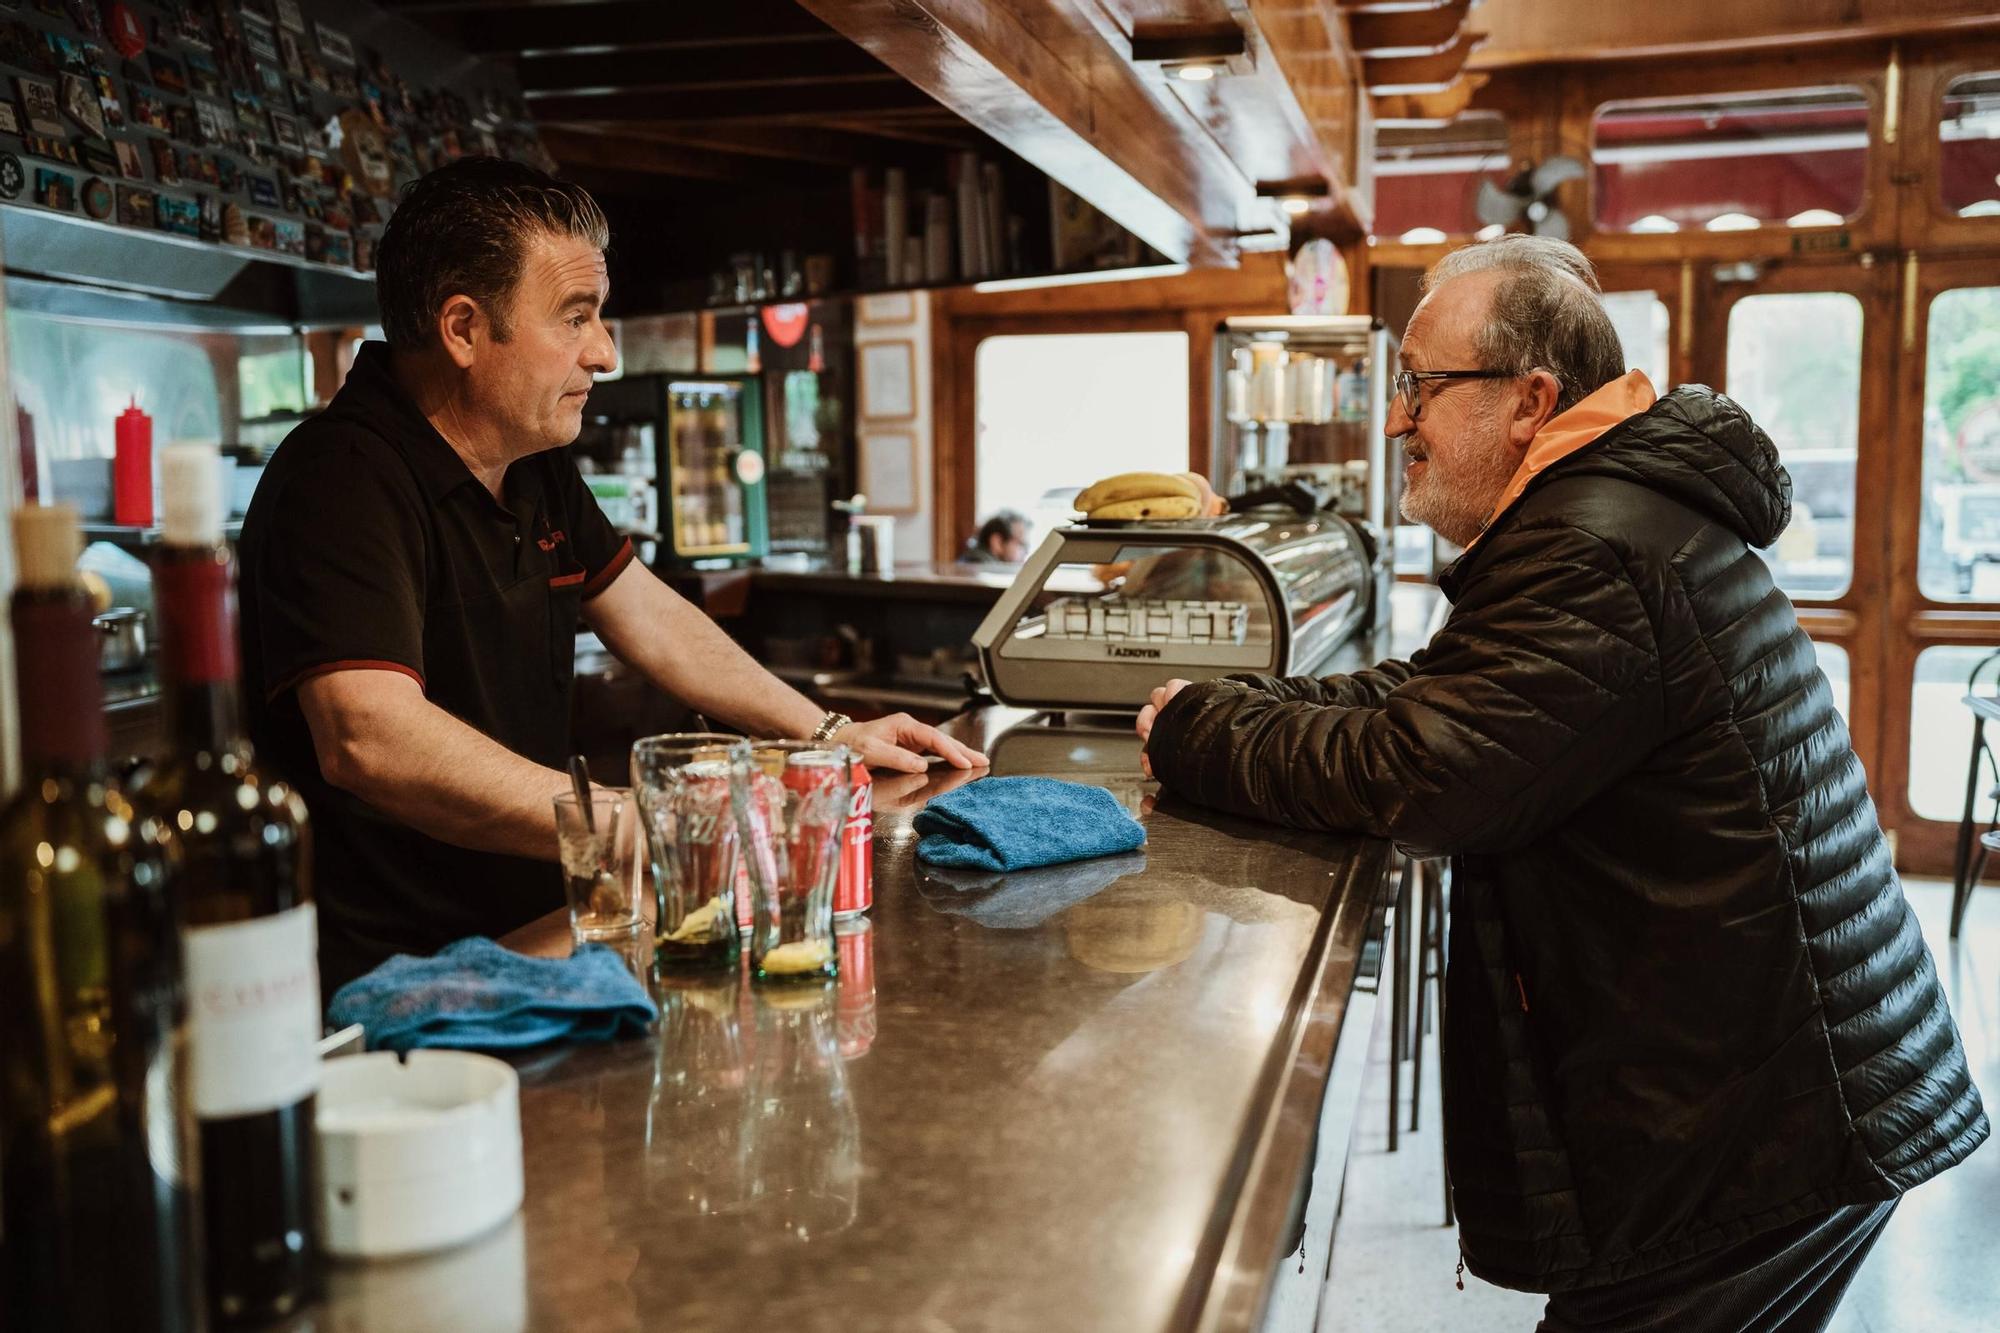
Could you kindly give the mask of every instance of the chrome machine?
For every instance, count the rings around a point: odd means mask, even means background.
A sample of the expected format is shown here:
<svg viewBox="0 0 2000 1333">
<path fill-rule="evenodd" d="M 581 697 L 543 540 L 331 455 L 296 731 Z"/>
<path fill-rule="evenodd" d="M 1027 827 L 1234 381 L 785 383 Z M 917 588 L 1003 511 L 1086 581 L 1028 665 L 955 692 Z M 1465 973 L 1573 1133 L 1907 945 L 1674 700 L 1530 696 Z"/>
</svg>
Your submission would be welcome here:
<svg viewBox="0 0 2000 1333">
<path fill-rule="evenodd" d="M 1050 710 L 1137 711 L 1155 686 L 1174 676 L 1197 680 L 1237 673 L 1311 674 L 1353 633 L 1373 623 L 1382 554 L 1365 526 L 1331 511 L 1278 503 L 1225 517 L 1168 523 L 1089 523 L 1058 529 L 1047 537 L 972 638 L 994 697 L 1004 704 Z"/>
</svg>

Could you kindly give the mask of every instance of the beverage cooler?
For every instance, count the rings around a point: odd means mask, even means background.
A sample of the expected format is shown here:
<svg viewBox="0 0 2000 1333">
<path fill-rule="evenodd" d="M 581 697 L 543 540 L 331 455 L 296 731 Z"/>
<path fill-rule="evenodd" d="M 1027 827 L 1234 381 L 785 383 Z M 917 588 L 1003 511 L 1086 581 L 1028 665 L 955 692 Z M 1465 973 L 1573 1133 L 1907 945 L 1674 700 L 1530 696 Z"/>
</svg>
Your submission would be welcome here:
<svg viewBox="0 0 2000 1333">
<path fill-rule="evenodd" d="M 1386 537 L 1393 532 L 1401 479 L 1385 435 L 1393 378 L 1398 369 L 1398 341 L 1378 322 L 1366 316 L 1227 317 L 1216 334 L 1214 452 L 1215 482 L 1224 495 L 1238 496 L 1300 480 L 1312 484 L 1344 516 L 1361 520 Z"/>
<path fill-rule="evenodd" d="M 679 567 L 709 567 L 747 562 L 767 554 L 769 534 L 762 383 L 757 375 L 707 374 L 648 374 L 607 381 L 592 390 L 587 427 L 577 449 L 599 471 L 588 479 L 610 516 L 637 537 L 658 539 L 655 563 Z M 619 494 L 651 495 L 651 505 L 614 507 Z"/>
</svg>

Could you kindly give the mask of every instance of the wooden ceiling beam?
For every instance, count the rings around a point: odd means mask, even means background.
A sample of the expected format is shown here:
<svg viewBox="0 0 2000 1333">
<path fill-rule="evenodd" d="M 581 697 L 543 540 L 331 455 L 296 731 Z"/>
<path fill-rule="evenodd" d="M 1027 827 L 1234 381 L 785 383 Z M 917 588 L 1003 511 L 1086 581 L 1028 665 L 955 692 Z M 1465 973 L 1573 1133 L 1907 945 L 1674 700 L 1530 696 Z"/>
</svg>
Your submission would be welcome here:
<svg viewBox="0 0 2000 1333">
<path fill-rule="evenodd" d="M 916 132 L 886 131 L 872 123 L 828 120 L 816 125 L 705 124 L 621 127 L 644 139 L 731 154 L 783 161 L 806 162 L 832 167 L 915 165 L 936 158 L 922 146 L 940 140 L 939 146 L 965 148 L 974 146 L 977 137 L 967 128 L 954 137 L 932 132 L 916 139 Z"/>
<path fill-rule="evenodd" d="M 1337 14 L 1321 5 L 1301 5 L 1290 0 L 1243 0 L 1259 48 L 1258 76 L 1296 139 L 1303 144 L 1324 182 L 1330 214 L 1356 235 L 1367 232 L 1373 202 L 1355 188 L 1362 164 L 1372 156 L 1372 129 L 1360 101 L 1360 63 L 1352 52 Z M 1284 226 L 1283 217 L 1273 213 L 1273 220 Z"/>
<path fill-rule="evenodd" d="M 818 82 L 861 76 L 895 78 L 893 73 L 865 52 L 829 32 L 827 39 L 809 38 L 762 44 L 700 49 L 619 50 L 587 55 L 523 56 L 515 64 L 519 85 L 525 93 L 670 89 L 675 87 L 760 86 Z"/>
<path fill-rule="evenodd" d="M 1424 94 L 1398 94 L 1372 97 L 1374 122 L 1377 129 L 1406 128 L 1435 128 L 1446 124 L 1468 109 L 1474 93 L 1488 81 L 1488 75 L 1468 72 L 1463 74 L 1444 92 Z"/>
<path fill-rule="evenodd" d="M 607 3 L 512 6 L 466 5 L 425 12 L 402 11 L 465 50 L 479 56 L 582 54 L 618 51 L 755 46 L 811 40 L 838 43 L 840 38 L 791 0 L 730 0 L 721 4 L 694 5 L 670 0 L 611 0 Z"/>
<path fill-rule="evenodd" d="M 1679 0 L 1671 4 L 1620 4 L 1594 0 L 1485 0 L 1477 21 L 1491 38 L 1469 63 L 1475 69 L 1490 69 L 1553 62 L 1635 59 L 1860 39 L 1923 36 L 1977 28 L 2000 29 L 2000 16 L 1991 0 Z"/>
<path fill-rule="evenodd" d="M 1450 0 L 1446 3 L 1423 9 L 1351 13 L 1348 19 L 1350 41 L 1356 53 L 1364 57 L 1433 53 L 1448 47 L 1456 41 L 1470 9 L 1472 0 Z"/>
<path fill-rule="evenodd" d="M 1248 179 L 1185 108 L 1158 97 L 1128 59 L 1128 47 L 1105 30 L 1107 14 L 1094 0 L 837 0 L 798 0 L 801 4 L 983 132 L 1085 199 L 1173 260 L 1199 265 L 1234 263 L 1236 234 L 1264 211 Z"/>
<path fill-rule="evenodd" d="M 892 74 L 882 76 L 805 86 L 628 92 L 530 95 L 526 103 L 537 121 L 666 122 L 757 121 L 840 116 L 927 108 L 931 99 Z"/>
<path fill-rule="evenodd" d="M 628 134 L 612 135 L 590 126 L 545 124 L 540 127 L 543 144 L 566 173 L 585 171 L 633 173 L 737 183 L 772 184 L 804 175 L 833 177 L 840 174 L 819 164 L 790 161 L 782 164 L 752 155 L 663 142 Z"/>
<path fill-rule="evenodd" d="M 1448 48 L 1426 55 L 1384 58 L 1363 58 L 1362 63 L 1362 80 L 1373 94 L 1442 92 L 1450 87 L 1466 64 L 1472 50 L 1485 40 L 1484 34 L 1461 31 L 1459 37 Z"/>
</svg>

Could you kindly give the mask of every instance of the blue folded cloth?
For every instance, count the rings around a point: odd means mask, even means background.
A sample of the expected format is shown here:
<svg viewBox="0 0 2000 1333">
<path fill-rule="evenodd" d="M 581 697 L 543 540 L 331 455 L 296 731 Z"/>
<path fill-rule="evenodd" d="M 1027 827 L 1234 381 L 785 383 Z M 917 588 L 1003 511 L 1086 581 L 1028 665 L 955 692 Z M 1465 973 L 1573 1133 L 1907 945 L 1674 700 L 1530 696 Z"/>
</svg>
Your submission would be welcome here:
<svg viewBox="0 0 2000 1333">
<path fill-rule="evenodd" d="M 920 837 L 916 856 L 931 864 L 1006 872 L 1085 859 L 1133 850 L 1146 842 L 1145 830 L 1107 789 L 1039 777 L 983 778 L 933 799 L 912 821 Z"/>
<path fill-rule="evenodd" d="M 619 954 L 601 945 L 584 944 L 568 959 L 530 957 L 505 948 L 485 937 L 468 937 L 427 958 L 399 954 L 338 990 L 327 1013 L 333 1026 L 364 1025 L 369 1048 L 402 1051 L 418 1048 L 517 1049 L 559 1040 L 600 1041 L 641 1031 L 658 1016 L 656 1007 Z"/>
</svg>

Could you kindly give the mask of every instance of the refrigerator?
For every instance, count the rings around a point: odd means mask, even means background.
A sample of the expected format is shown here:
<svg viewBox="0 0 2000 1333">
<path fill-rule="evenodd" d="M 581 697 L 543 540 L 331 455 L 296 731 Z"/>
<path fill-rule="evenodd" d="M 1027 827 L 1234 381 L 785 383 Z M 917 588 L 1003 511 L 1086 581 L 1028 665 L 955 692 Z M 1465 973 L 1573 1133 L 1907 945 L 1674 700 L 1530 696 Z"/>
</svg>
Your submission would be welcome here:
<svg viewBox="0 0 2000 1333">
<path fill-rule="evenodd" d="M 758 560 L 769 551 L 769 527 L 762 377 L 753 374 L 661 373 L 625 377 L 597 385 L 591 397 L 587 434 L 641 429 L 640 437 L 651 436 L 653 454 L 635 465 L 633 450 L 623 450 L 621 469 L 645 468 L 653 492 L 650 516 L 658 539 L 654 564 L 677 568 L 715 568 Z"/>
</svg>

